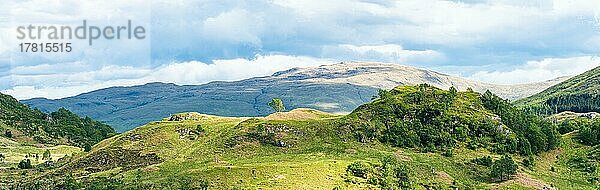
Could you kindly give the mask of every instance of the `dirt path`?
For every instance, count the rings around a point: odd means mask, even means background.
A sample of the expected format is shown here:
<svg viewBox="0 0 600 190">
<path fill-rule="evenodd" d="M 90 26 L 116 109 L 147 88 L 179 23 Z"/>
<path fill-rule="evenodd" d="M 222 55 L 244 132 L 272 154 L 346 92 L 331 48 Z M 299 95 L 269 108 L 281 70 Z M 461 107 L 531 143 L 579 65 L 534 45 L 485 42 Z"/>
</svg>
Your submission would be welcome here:
<svg viewBox="0 0 600 190">
<path fill-rule="evenodd" d="M 556 190 L 548 184 L 541 180 L 535 179 L 533 178 L 529 175 L 525 173 L 520 172 L 518 173 L 517 173 L 514 179 L 507 181 L 494 185 L 492 189 L 497 189 L 500 187 L 505 186 L 511 184 L 517 184 L 522 185 L 522 186 L 541 190 L 544 189 L 551 190 Z"/>
</svg>

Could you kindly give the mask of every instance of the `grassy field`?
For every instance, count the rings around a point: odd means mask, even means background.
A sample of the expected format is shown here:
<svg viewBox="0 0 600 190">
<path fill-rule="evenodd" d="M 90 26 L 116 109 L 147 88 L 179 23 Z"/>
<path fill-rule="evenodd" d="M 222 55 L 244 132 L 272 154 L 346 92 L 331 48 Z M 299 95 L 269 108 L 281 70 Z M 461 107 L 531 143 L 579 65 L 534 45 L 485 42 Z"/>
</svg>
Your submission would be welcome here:
<svg viewBox="0 0 600 190">
<path fill-rule="evenodd" d="M 50 151 L 51 159 L 49 160 L 57 161 L 57 160 L 66 156 L 69 156 L 83 152 L 82 148 L 64 145 L 53 146 L 51 145 L 27 145 L 18 143 L 4 137 L 0 137 L 0 154 L 4 155 L 3 162 L 0 163 L 0 167 L 5 168 L 10 168 L 17 167 L 18 163 L 23 160 L 27 158 L 31 160 L 32 165 L 36 165 L 44 162 L 47 160 L 42 160 L 42 156 L 45 151 L 48 150 Z M 35 158 L 36 153 L 38 155 L 38 159 Z"/>
<path fill-rule="evenodd" d="M 276 119 L 223 117 L 184 113 L 190 117 L 174 121 L 165 120 L 149 124 L 106 140 L 93 147 L 92 151 L 84 154 L 76 154 L 72 161 L 58 169 L 38 175 L 46 176 L 67 171 L 77 179 L 83 182 L 93 183 L 99 179 L 116 179 L 120 186 L 136 189 L 168 189 L 209 187 L 213 189 L 378 189 L 376 185 L 369 184 L 365 179 L 347 176 L 346 167 L 353 162 L 360 161 L 377 164 L 383 156 L 393 156 L 408 167 L 410 172 L 411 189 L 426 189 L 430 187 L 438 189 L 449 189 L 455 187 L 462 189 L 537 189 L 554 186 L 560 189 L 596 189 L 595 183 L 588 182 L 588 174 L 570 170 L 567 161 L 573 154 L 591 149 L 572 140 L 572 135 L 565 136 L 560 149 L 545 153 L 536 158 L 536 165 L 530 169 L 523 166 L 521 162 L 524 158 L 513 155 L 519 166 L 519 172 L 514 179 L 501 183 L 494 183 L 488 176 L 489 168 L 470 163 L 472 159 L 484 156 L 501 157 L 484 149 L 472 150 L 462 147 L 455 149 L 451 158 L 438 153 L 424 153 L 413 149 L 397 148 L 377 143 L 362 143 L 344 140 L 333 127 L 338 116 L 318 114 L 313 118 L 297 119 L 298 115 L 290 115 L 291 121 L 280 113 Z M 244 134 L 256 132 L 259 126 L 271 126 L 270 130 L 275 130 L 275 138 L 281 140 L 285 145 L 271 144 L 255 139 L 248 139 Z M 134 156 L 120 155 L 116 150 L 136 151 Z M 114 157 L 125 161 L 111 160 L 107 154 L 117 154 Z M 148 159 L 149 155 L 155 155 L 160 161 Z M 99 162 L 99 157 L 104 158 L 102 166 Z"/>
</svg>

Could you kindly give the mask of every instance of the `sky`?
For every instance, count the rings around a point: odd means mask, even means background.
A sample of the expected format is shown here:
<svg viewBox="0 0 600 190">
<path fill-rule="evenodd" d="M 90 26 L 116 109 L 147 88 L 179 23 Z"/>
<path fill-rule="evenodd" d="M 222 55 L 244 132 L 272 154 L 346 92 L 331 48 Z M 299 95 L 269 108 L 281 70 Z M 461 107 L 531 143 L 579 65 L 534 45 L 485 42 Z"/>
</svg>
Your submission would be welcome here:
<svg viewBox="0 0 600 190">
<path fill-rule="evenodd" d="M 548 80 L 563 76 L 575 75 L 600 65 L 600 0 L 572 0 L 514 1 L 508 0 L 486 1 L 467 0 L 461 1 L 407 0 L 398 1 L 376 0 L 278 0 L 246 1 L 228 0 L 194 1 L 178 0 L 130 1 L 26 0 L 2 0 L 0 16 L 0 91 L 21 99 L 44 97 L 53 99 L 66 97 L 106 87 L 138 85 L 150 82 L 169 82 L 179 84 L 201 84 L 218 80 L 230 81 L 271 74 L 285 69 L 338 63 L 342 61 L 371 61 L 409 65 L 489 83 L 504 84 L 518 84 Z M 101 27 L 126 25 L 129 19 L 136 26 L 143 26 L 147 32 L 143 40 L 112 40 L 100 39 L 89 45 L 87 40 L 17 40 L 16 27 L 32 25 L 80 26 L 84 19 L 88 24 Z M 72 43 L 74 51 L 59 53 L 20 52 L 19 43 Z"/>
</svg>

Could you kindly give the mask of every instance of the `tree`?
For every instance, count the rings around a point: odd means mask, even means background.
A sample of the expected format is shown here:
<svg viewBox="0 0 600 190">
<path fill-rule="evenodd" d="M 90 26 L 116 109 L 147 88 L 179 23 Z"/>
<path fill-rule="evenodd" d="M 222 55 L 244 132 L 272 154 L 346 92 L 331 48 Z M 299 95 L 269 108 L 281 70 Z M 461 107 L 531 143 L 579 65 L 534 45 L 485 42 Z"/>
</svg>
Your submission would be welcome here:
<svg viewBox="0 0 600 190">
<path fill-rule="evenodd" d="M 277 112 L 280 112 L 285 111 L 286 108 L 285 107 L 282 100 L 279 98 L 274 98 L 267 104 L 271 107 Z"/>
<path fill-rule="evenodd" d="M 13 136 L 11 131 L 10 130 L 6 130 L 4 136 L 8 138 L 12 138 Z"/>
<path fill-rule="evenodd" d="M 503 155 L 501 159 L 495 161 L 492 165 L 491 173 L 491 177 L 500 181 L 505 181 L 510 179 L 516 174 L 517 170 L 517 166 L 511 157 L 507 155 Z"/>
<path fill-rule="evenodd" d="M 363 162 L 362 162 L 358 161 L 360 162 L 355 162 L 347 166 L 347 167 L 346 171 L 354 176 L 364 178 L 366 179 L 368 174 L 372 172 L 372 167 L 370 164 Z"/>
<path fill-rule="evenodd" d="M 386 99 L 387 98 L 392 97 L 392 93 L 389 91 L 382 89 L 378 89 L 378 97 L 382 99 Z"/>
<path fill-rule="evenodd" d="M 23 169 L 29 169 L 33 168 L 31 164 L 31 163 L 30 159 L 25 159 L 19 162 L 21 163 L 18 164 L 18 168 Z"/>
<path fill-rule="evenodd" d="M 87 152 L 89 152 L 91 149 L 91 145 L 87 143 L 86 143 L 84 147 L 84 151 Z"/>
<path fill-rule="evenodd" d="M 458 92 L 456 88 L 453 86 L 452 85 L 449 89 L 449 91 L 450 95 L 454 97 L 455 95 L 456 97 L 457 92 Z"/>
<path fill-rule="evenodd" d="M 49 150 L 47 150 L 43 153 L 42 158 L 42 160 L 49 160 L 51 158 L 51 154 Z"/>
</svg>

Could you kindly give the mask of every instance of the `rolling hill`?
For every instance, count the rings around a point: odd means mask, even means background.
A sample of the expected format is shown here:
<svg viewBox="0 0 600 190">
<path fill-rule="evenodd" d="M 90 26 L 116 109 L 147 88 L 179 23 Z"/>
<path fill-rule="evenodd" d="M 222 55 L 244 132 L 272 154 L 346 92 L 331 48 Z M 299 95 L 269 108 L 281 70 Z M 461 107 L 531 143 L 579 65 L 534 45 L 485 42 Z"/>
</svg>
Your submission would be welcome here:
<svg viewBox="0 0 600 190">
<path fill-rule="evenodd" d="M 10 140 L 18 143 L 33 144 L 69 145 L 81 147 L 89 147 L 104 139 L 116 134 L 113 128 L 107 125 L 87 117 L 82 118 L 66 109 L 61 108 L 56 111 L 49 114 L 44 113 L 36 109 L 32 109 L 16 100 L 11 96 L 0 93 L 0 131 L 2 131 L 2 136 Z"/>
<path fill-rule="evenodd" d="M 558 144 L 556 133 L 551 124 L 522 114 L 508 102 L 488 93 L 446 91 L 427 85 L 397 87 L 390 91 L 379 93 L 379 98 L 367 104 L 362 105 L 348 115 L 336 115 L 309 109 L 298 109 L 268 116 L 247 118 L 214 116 L 191 112 L 172 115 L 160 121 L 150 123 L 105 140 L 94 146 L 91 151 L 75 155 L 59 167 L 43 172 L 32 173 L 27 177 L 17 181 L 10 187 L 21 188 L 40 187 L 106 189 L 342 189 L 380 188 L 389 189 L 538 189 L 595 189 L 595 183 L 587 180 L 588 173 L 570 168 L 571 160 L 577 151 L 591 149 L 574 141 L 568 135 Z M 486 163 L 495 164 L 506 157 L 519 167 L 511 180 L 500 182 L 490 174 L 494 170 Z M 532 165 L 530 157 L 533 153 L 521 150 L 533 150 L 534 146 L 539 148 Z"/>
<path fill-rule="evenodd" d="M 102 140 L 115 135 L 116 133 L 112 127 L 87 117 L 82 118 L 71 112 L 63 108 L 49 114 L 44 113 L 36 109 L 32 109 L 25 105 L 19 102 L 11 96 L 0 93 L 0 185 L 13 183 L 22 176 L 27 174 L 28 171 L 18 169 L 25 169 L 35 167 L 40 171 L 59 162 L 63 162 L 67 158 L 75 154 L 80 153 Z"/>
<path fill-rule="evenodd" d="M 296 68 L 275 73 L 270 76 L 253 78 L 239 81 L 227 82 L 213 82 L 201 85 L 180 85 L 160 83 L 150 83 L 145 85 L 128 87 L 113 87 L 94 91 L 71 97 L 55 100 L 40 98 L 25 100 L 21 102 L 46 112 L 56 111 L 59 107 L 64 107 L 80 115 L 85 115 L 104 122 L 114 127 L 119 132 L 126 131 L 149 122 L 168 117 L 171 113 L 186 112 L 198 112 L 215 115 L 230 116 L 266 116 L 272 111 L 266 104 L 272 98 L 277 97 L 281 98 L 289 109 L 304 107 L 334 113 L 348 113 L 360 105 L 369 102 L 376 93 L 378 88 L 391 89 L 398 85 L 413 85 L 425 83 L 444 89 L 454 86 L 460 90 L 471 88 L 475 91 L 482 92 L 489 90 L 504 98 L 515 99 L 531 95 L 541 91 L 550 86 L 564 80 L 564 78 L 535 84 L 513 85 L 495 85 L 477 82 L 422 69 L 396 64 L 353 62 L 305 68 Z"/>
<path fill-rule="evenodd" d="M 527 98 L 521 99 L 515 102 L 516 105 L 530 111 L 537 113 L 549 115 L 559 113 L 565 111 L 571 111 L 580 113 L 591 112 L 600 112 L 600 67 L 596 68 L 571 78 L 565 81 L 551 87 L 539 93 Z"/>
</svg>

